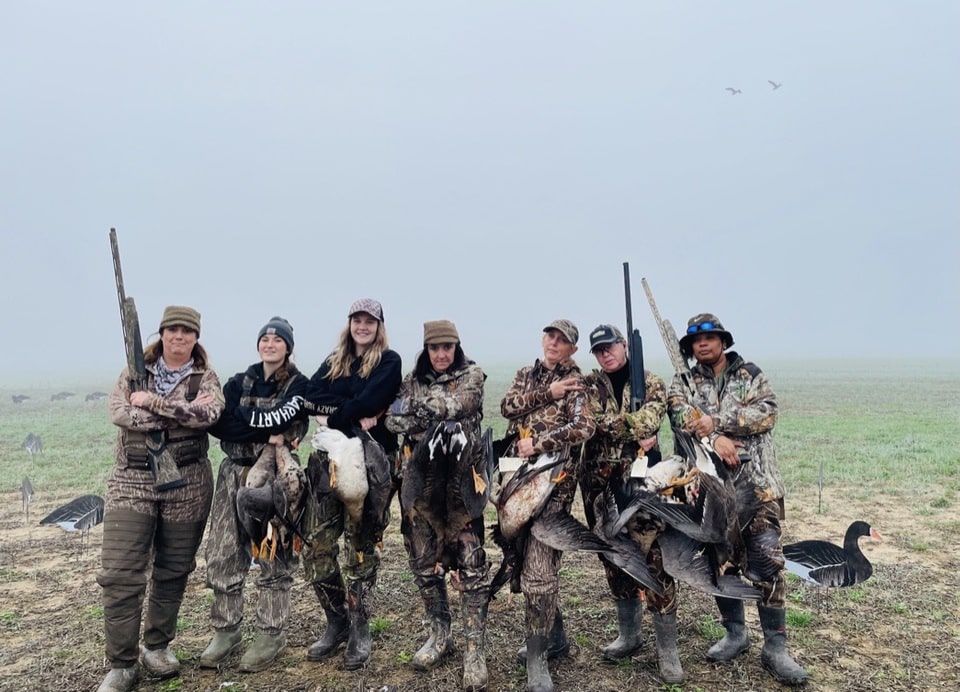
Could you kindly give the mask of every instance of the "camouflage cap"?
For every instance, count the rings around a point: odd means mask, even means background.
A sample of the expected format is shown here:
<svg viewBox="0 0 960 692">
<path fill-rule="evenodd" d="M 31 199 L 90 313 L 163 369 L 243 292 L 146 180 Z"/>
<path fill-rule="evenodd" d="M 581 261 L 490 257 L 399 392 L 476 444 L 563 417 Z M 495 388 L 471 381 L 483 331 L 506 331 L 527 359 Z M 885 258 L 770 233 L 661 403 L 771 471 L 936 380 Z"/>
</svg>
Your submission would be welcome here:
<svg viewBox="0 0 960 692">
<path fill-rule="evenodd" d="M 601 324 L 594 328 L 590 334 L 590 348 L 592 352 L 598 346 L 612 344 L 625 341 L 623 334 L 616 326 L 608 324 Z"/>
<path fill-rule="evenodd" d="M 571 344 L 576 345 L 578 340 L 579 334 L 578 330 L 572 321 L 565 319 L 556 319 L 543 328 L 543 332 L 547 332 L 553 330 L 559 331 Z"/>
<path fill-rule="evenodd" d="M 363 312 L 369 314 L 380 322 L 384 322 L 383 310 L 380 302 L 371 298 L 361 298 L 352 303 L 349 310 L 348 317 L 353 317 L 355 314 Z"/>
<path fill-rule="evenodd" d="M 723 340 L 724 344 L 724 349 L 728 349 L 733 345 L 734 341 L 731 333 L 725 330 L 721 322 L 714 314 L 708 313 L 700 313 L 691 318 L 688 322 L 686 333 L 680 340 L 680 345 L 681 353 L 688 357 L 692 354 L 691 344 L 695 336 L 702 333 L 712 333 L 719 334 Z"/>
<path fill-rule="evenodd" d="M 159 327 L 159 332 L 168 327 L 181 326 L 193 330 L 199 338 L 200 333 L 201 319 L 200 313 L 194 309 L 186 306 L 172 305 L 165 308 Z"/>
</svg>

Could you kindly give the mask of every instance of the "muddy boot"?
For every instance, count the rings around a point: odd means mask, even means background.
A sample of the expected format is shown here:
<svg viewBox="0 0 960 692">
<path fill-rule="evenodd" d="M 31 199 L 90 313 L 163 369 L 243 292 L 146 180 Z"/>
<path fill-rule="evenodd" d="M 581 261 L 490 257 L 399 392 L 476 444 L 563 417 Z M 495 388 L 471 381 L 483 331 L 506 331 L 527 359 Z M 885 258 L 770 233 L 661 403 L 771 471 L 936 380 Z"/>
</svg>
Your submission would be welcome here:
<svg viewBox="0 0 960 692">
<path fill-rule="evenodd" d="M 242 633 L 239 627 L 216 631 L 211 641 L 201 654 L 198 665 L 203 668 L 217 668 L 231 654 L 240 647 L 242 640 Z"/>
<path fill-rule="evenodd" d="M 548 636 L 547 651 L 547 656 L 548 660 L 552 660 L 565 657 L 569 654 L 570 646 L 565 630 L 561 611 L 558 609 L 552 626 Z M 527 654 L 526 645 L 524 645 L 517 651 L 517 662 L 525 667 L 527 659 Z"/>
<path fill-rule="evenodd" d="M 322 582 L 314 582 L 313 586 L 326 616 L 326 628 L 322 636 L 308 648 L 307 660 L 315 662 L 324 660 L 333 655 L 341 644 L 347 641 L 349 626 L 349 621 L 345 604 L 345 588 L 339 571 Z"/>
<path fill-rule="evenodd" d="M 642 615 L 643 611 L 641 602 L 639 598 L 616 600 L 618 628 L 618 638 L 611 643 L 601 648 L 601 655 L 608 660 L 619 660 L 630 656 L 640 650 L 643 644 L 641 631 Z"/>
<path fill-rule="evenodd" d="M 241 672 L 259 672 L 268 668 L 285 648 L 286 644 L 286 638 L 283 632 L 273 635 L 261 631 L 254 641 L 241 658 L 239 668 Z"/>
<path fill-rule="evenodd" d="M 179 661 L 170 649 L 166 647 L 152 650 L 142 647 L 139 661 L 144 670 L 150 674 L 159 678 L 164 679 L 179 675 L 181 669 L 181 665 Z"/>
<path fill-rule="evenodd" d="M 441 659 L 453 649 L 453 642 L 450 629 L 451 625 L 451 619 L 445 584 L 441 582 L 422 588 L 421 593 L 427 614 L 430 620 L 430 635 L 425 644 L 414 654 L 411 664 L 414 669 L 424 671 L 431 669 L 437 665 Z"/>
<path fill-rule="evenodd" d="M 722 618 L 722 624 L 726 631 L 725 636 L 708 650 L 707 655 L 708 661 L 717 662 L 731 661 L 749 648 L 750 644 L 748 631 L 745 626 L 743 600 L 716 597 L 716 602 Z"/>
<path fill-rule="evenodd" d="M 554 688 L 547 662 L 547 639 L 541 635 L 534 635 L 529 637 L 526 644 L 527 692 L 553 692 Z"/>
<path fill-rule="evenodd" d="M 789 685 L 804 685 L 809 679 L 809 675 L 789 654 L 786 649 L 785 609 L 757 606 L 764 637 L 764 644 L 761 651 L 761 663 L 779 682 Z"/>
<path fill-rule="evenodd" d="M 97 689 L 97 692 L 132 692 L 137 686 L 139 678 L 140 669 L 138 664 L 134 664 L 133 666 L 121 668 L 114 668 L 109 671 Z"/>
<path fill-rule="evenodd" d="M 488 682 L 488 674 L 485 658 L 484 648 L 485 642 L 485 622 L 488 605 L 488 601 L 485 592 L 481 591 L 464 592 L 463 598 L 464 632 L 466 643 L 463 659 L 463 690 L 467 692 L 478 692 L 485 689 Z"/>
<path fill-rule="evenodd" d="M 677 628 L 676 613 L 654 613 L 653 617 L 655 629 L 659 671 L 662 680 L 668 684 L 679 684 L 683 682 L 684 676 L 677 649 Z"/>
<path fill-rule="evenodd" d="M 351 582 L 348 588 L 347 603 L 349 622 L 347 645 L 344 654 L 344 669 L 349 670 L 356 670 L 363 667 L 369 660 L 372 646 L 369 625 L 369 592 L 373 588 L 374 580 L 360 581 Z"/>
</svg>

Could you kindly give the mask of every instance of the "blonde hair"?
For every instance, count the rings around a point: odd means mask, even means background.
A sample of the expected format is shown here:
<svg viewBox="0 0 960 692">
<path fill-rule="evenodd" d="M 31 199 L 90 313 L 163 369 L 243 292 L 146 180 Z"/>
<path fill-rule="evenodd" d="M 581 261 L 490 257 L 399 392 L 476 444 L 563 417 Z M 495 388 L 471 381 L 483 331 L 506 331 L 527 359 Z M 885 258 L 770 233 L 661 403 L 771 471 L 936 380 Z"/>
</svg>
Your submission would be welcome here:
<svg viewBox="0 0 960 692">
<path fill-rule="evenodd" d="M 350 375 L 351 367 L 356 358 L 355 354 L 356 344 L 351 334 L 350 327 L 350 319 L 340 335 L 337 348 L 330 354 L 326 360 L 330 367 L 325 377 L 330 380 L 336 379 Z M 384 351 L 388 350 L 388 340 L 384 324 L 378 320 L 377 334 L 374 341 L 361 357 L 361 363 L 359 374 L 361 378 L 366 379 L 378 365 Z"/>
</svg>

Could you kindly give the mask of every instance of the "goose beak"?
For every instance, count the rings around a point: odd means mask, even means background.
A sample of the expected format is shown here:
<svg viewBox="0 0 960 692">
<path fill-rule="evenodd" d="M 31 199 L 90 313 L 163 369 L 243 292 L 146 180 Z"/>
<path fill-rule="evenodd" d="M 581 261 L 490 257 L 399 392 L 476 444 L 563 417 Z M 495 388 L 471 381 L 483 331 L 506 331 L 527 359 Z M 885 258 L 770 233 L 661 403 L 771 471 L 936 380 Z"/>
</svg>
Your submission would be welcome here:
<svg viewBox="0 0 960 692">
<path fill-rule="evenodd" d="M 875 529 L 871 528 L 870 534 L 870 538 L 871 538 L 877 541 L 883 541 L 883 539 L 880 533 Z"/>
</svg>

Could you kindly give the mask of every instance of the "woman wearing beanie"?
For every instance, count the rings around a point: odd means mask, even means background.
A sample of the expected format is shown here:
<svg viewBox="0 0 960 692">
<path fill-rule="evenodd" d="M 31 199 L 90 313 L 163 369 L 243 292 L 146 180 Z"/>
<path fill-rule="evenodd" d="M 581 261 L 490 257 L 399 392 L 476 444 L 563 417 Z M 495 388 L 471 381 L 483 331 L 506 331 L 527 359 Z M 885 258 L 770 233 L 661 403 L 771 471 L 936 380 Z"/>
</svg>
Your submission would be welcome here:
<svg viewBox="0 0 960 692">
<path fill-rule="evenodd" d="M 332 493 L 323 491 L 322 477 L 329 476 L 329 459 L 324 451 L 312 452 L 308 462 L 308 473 L 315 501 L 309 503 L 306 532 L 308 543 L 302 553 L 305 576 L 312 584 L 326 614 L 326 628 L 321 638 L 309 647 L 307 657 L 309 661 L 320 661 L 332 656 L 345 640 L 344 667 L 350 671 L 367 664 L 371 651 L 371 640 L 368 621 L 370 612 L 369 596 L 375 584 L 380 554 L 379 546 L 386 523 L 386 513 L 376 520 L 377 525 L 360 527 L 359 536 L 345 528 L 345 507 Z M 306 397 L 318 413 L 316 419 L 320 426 L 336 429 L 351 437 L 367 432 L 388 456 L 396 453 L 398 439 L 384 425 L 383 416 L 395 397 L 401 381 L 401 359 L 397 353 L 389 349 L 382 306 L 377 300 L 365 298 L 353 302 L 348 313 L 348 323 L 341 333 L 338 344 L 310 380 Z M 343 573 L 337 558 L 341 533 L 346 544 Z M 381 495 L 371 490 L 367 495 Z"/>
<path fill-rule="evenodd" d="M 176 634 L 177 619 L 188 577 L 195 567 L 195 558 L 210 509 L 213 483 L 206 432 L 223 411 L 223 396 L 217 375 L 209 366 L 205 349 L 199 344 L 200 314 L 188 306 L 167 306 L 159 324 L 159 338 L 144 347 L 145 382 L 125 368 L 109 398 L 110 419 L 119 429 L 114 447 L 115 465 L 108 481 L 103 525 L 102 566 L 96 578 L 103 590 L 106 657 L 112 666 L 98 692 L 125 692 L 136 688 L 141 665 L 151 674 L 163 678 L 179 675 L 180 663 L 168 646 Z M 148 579 L 151 586 L 145 616 L 141 612 Z M 143 647 L 138 649 L 143 618 Z"/>
<path fill-rule="evenodd" d="M 411 568 L 429 620 L 429 640 L 413 655 L 412 666 L 420 671 L 432 668 L 453 649 L 450 612 L 444 576 L 449 571 L 452 586 L 460 592 L 466 643 L 463 656 L 463 690 L 484 690 L 488 677 L 483 649 L 489 565 L 484 548 L 483 508 L 489 496 L 489 484 L 477 486 L 473 480 L 482 476 L 483 452 L 480 430 L 482 416 L 485 373 L 465 356 L 455 324 L 444 319 L 424 323 L 423 349 L 412 372 L 406 376 L 386 422 L 389 429 L 405 436 L 405 445 L 414 448 L 409 461 L 405 462 L 404 481 L 400 495 L 403 517 L 401 528 Z M 454 450 L 443 455 L 440 449 Z"/>
<path fill-rule="evenodd" d="M 255 463 L 273 469 L 285 460 L 297 461 L 291 450 L 287 456 L 281 448 L 293 450 L 308 430 L 309 421 L 303 406 L 307 380 L 292 361 L 294 345 L 293 328 L 283 317 L 272 317 L 258 332 L 257 349 L 260 360 L 232 377 L 224 387 L 225 407 L 223 415 L 210 432 L 221 440 L 221 447 L 226 455 L 220 466 L 213 502 L 210 531 L 206 548 L 207 584 L 213 591 L 211 621 L 216 633 L 200 657 L 200 667 L 217 668 L 242 643 L 243 595 L 244 583 L 254 555 L 260 569 L 256 582 L 258 590 L 256 621 L 257 636 L 240 659 L 239 669 L 244 672 L 261 671 L 270 666 L 286 645 L 284 629 L 290 613 L 290 591 L 298 558 L 290 542 L 278 546 L 275 553 L 254 543 L 261 541 L 257 525 L 251 530 L 249 517 L 238 508 L 237 499 L 253 481 L 251 470 Z M 296 517 L 279 517 L 275 520 L 293 527 Z M 286 537 L 292 540 L 292 528 L 288 528 Z"/>
</svg>

